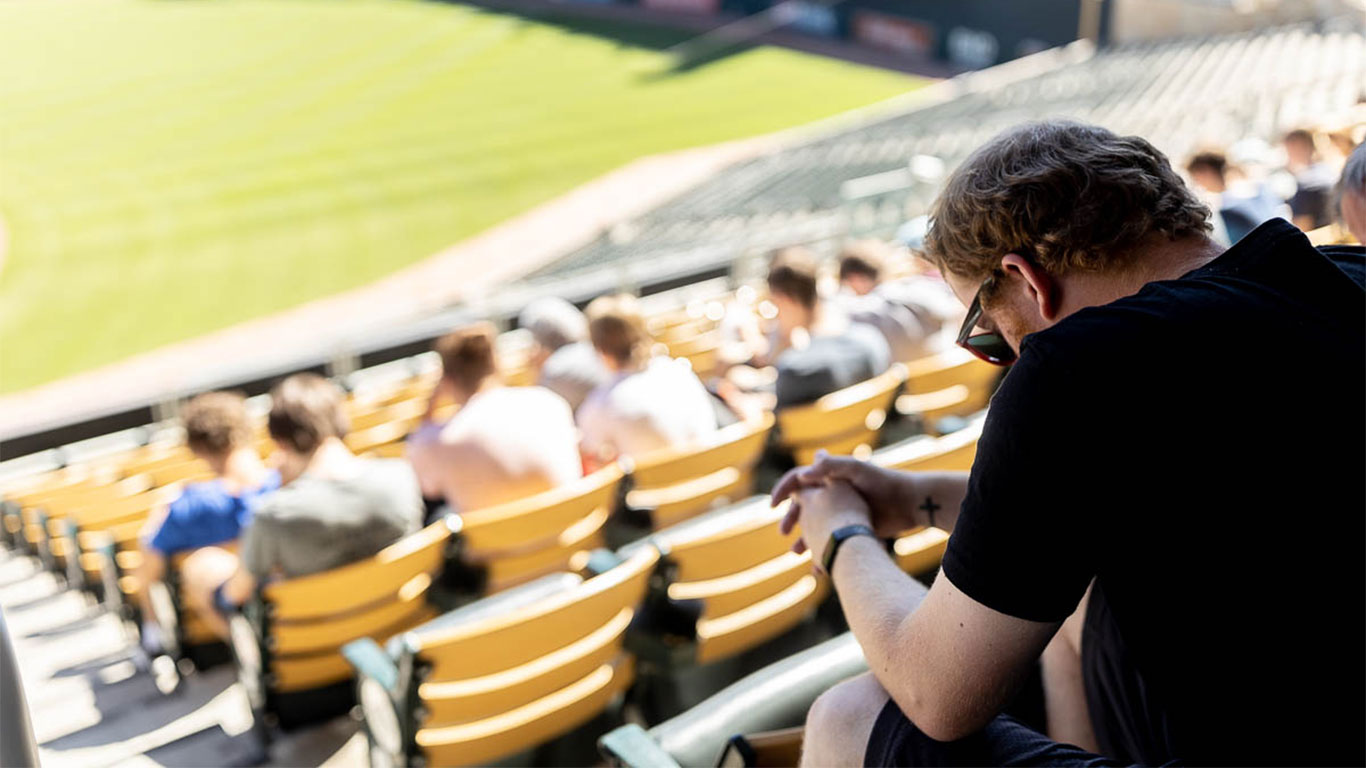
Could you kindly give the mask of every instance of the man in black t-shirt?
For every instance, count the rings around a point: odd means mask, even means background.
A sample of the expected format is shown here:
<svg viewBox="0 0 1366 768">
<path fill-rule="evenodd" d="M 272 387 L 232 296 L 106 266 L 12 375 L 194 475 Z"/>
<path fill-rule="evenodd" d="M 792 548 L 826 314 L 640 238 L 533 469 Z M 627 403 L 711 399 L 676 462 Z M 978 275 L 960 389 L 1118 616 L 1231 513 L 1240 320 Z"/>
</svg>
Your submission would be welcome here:
<svg viewBox="0 0 1366 768">
<path fill-rule="evenodd" d="M 802 542 L 828 570 L 872 671 L 826 692 L 807 716 L 805 764 L 881 764 L 1363 764 L 1366 711 L 1363 546 L 1366 541 L 1366 292 L 1366 260 L 1360 247 L 1316 248 L 1282 219 L 1263 224 L 1226 252 L 1208 239 L 1207 213 L 1150 143 L 1079 123 L 1049 122 L 1013 128 L 982 147 L 955 172 L 937 203 L 926 249 L 970 311 L 959 343 L 992 362 L 1015 364 L 994 397 L 971 473 L 896 473 L 849 459 L 827 457 L 780 480 L 773 497 L 794 499 L 785 527 L 801 522 Z M 1066 619 L 1081 607 L 1089 585 L 1078 669 L 1085 702 L 1071 702 L 1094 731 L 1093 751 L 1057 742 L 1001 713 Z M 951 531 L 941 573 L 928 590 L 900 572 L 877 539 L 918 524 Z"/>
</svg>

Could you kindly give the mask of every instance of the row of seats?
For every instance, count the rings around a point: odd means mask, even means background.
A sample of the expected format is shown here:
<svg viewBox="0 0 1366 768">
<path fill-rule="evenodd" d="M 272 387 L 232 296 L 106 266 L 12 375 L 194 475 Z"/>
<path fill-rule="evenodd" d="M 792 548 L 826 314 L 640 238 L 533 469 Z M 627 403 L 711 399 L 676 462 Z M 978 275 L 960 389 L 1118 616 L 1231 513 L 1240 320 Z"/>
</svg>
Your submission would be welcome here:
<svg viewBox="0 0 1366 768">
<path fill-rule="evenodd" d="M 646 605 L 695 607 L 670 619 L 670 634 L 637 633 L 636 647 L 580 689 L 588 702 L 604 702 L 633 682 L 633 662 L 643 654 L 654 663 L 705 665 L 755 647 L 809 617 L 828 589 L 776 531 L 777 512 L 758 500 L 703 515 L 754 492 L 754 467 L 766 449 L 777 447 L 808 463 L 817 448 L 868 456 L 888 415 L 913 416 L 932 429 L 945 414 L 970 412 L 985 406 L 996 370 L 958 351 L 907 364 L 813 403 L 725 427 L 705 444 L 622 461 L 568 486 L 501 506 L 448 517 L 362 563 L 300 579 L 271 583 L 232 625 L 232 647 L 264 735 L 273 724 L 289 725 L 350 704 L 353 671 L 341 652 L 349 641 L 405 638 L 384 650 L 397 666 L 450 637 L 434 630 L 524 606 L 525 631 L 561 639 L 556 622 L 533 609 L 553 596 L 567 606 L 611 582 L 629 583 L 648 570 L 645 592 L 614 586 L 612 599 L 630 597 L 611 616 L 627 623 Z M 182 484 L 209 477 L 208 467 L 175 441 L 159 442 L 31 479 L 4 490 L 3 531 L 8 543 L 25 548 L 72 583 L 101 596 L 118 615 L 134 618 L 132 572 L 140 564 L 139 535 L 153 509 L 174 497 Z M 426 372 L 379 387 L 360 387 L 345 406 L 353 428 L 345 442 L 358 454 L 401 456 L 404 439 L 422 415 L 436 378 Z M 715 300 L 652 316 L 651 329 L 662 348 L 708 372 L 718 361 L 717 304 Z M 470 730 L 448 724 L 403 744 L 467 754 L 464 744 L 488 729 L 518 733 L 516 740 L 565 731 L 567 720 L 541 697 L 534 708 Z M 164 584 L 154 584 L 148 595 L 175 658 L 217 641 L 207 626 L 180 606 L 177 556 Z M 880 463 L 959 462 L 969 429 L 940 439 L 916 441 L 874 454 Z M 942 534 L 922 530 L 895 543 L 898 560 L 912 573 L 934 565 Z M 471 666 L 451 691 L 493 689 L 517 676 L 497 666 Z M 590 649 L 539 653 L 530 645 L 523 676 Z M 511 344 L 500 356 L 509 383 L 530 383 L 530 373 Z M 602 660 L 620 633 L 614 623 L 591 641 L 592 659 Z M 517 697 L 503 690 L 466 701 L 463 718 L 492 701 L 511 701 Z M 451 602 L 452 588 L 463 600 L 489 596 L 434 620 Z M 575 712 L 603 710 L 565 693 Z M 263 455 L 271 449 L 262 427 L 257 437 Z M 358 665 L 375 653 L 349 650 Z M 424 703 L 408 714 L 429 711 Z"/>
<path fill-rule="evenodd" d="M 828 591 L 827 581 L 812 570 L 809 553 L 792 553 L 793 536 L 780 536 L 776 526 L 786 507 L 771 508 L 767 497 L 758 497 L 667 529 L 613 553 L 600 551 L 584 556 L 577 569 L 552 574 L 452 612 L 405 632 L 367 637 L 348 643 L 342 651 L 358 675 L 358 691 L 374 764 L 470 765 L 501 759 L 570 730 L 603 712 L 634 681 L 636 658 L 645 657 L 653 664 L 687 668 L 723 660 L 762 644 L 811 616 Z M 442 535 L 438 524 L 366 562 L 344 569 L 345 583 L 402 585 L 384 600 L 404 605 L 403 586 L 418 595 L 431 574 L 420 551 L 433 555 Z M 908 468 L 968 468 L 981 421 L 966 429 L 938 439 L 921 439 L 873 456 L 881 463 Z M 278 655 L 290 645 L 272 634 L 297 621 L 318 621 L 283 610 L 278 596 L 297 586 L 289 582 L 264 589 L 261 598 L 275 624 L 254 624 L 244 616 L 240 637 L 254 643 L 271 680 L 291 680 L 288 657 Z M 940 530 L 910 530 L 893 544 L 899 563 L 910 573 L 922 574 L 936 566 L 948 536 Z M 304 579 L 311 594 L 338 594 L 339 573 Z M 268 712 L 270 690 L 257 699 Z M 343 628 L 333 627 L 328 636 L 336 639 Z M 342 615 L 358 615 L 353 604 Z"/>
</svg>

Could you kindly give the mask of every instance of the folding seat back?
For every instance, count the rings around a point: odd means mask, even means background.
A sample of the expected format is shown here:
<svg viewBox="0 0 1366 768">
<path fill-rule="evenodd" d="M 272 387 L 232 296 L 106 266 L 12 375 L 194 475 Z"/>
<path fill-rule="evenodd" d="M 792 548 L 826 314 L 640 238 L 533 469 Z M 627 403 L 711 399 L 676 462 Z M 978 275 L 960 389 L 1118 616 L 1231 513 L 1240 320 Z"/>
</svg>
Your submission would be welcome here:
<svg viewBox="0 0 1366 768">
<path fill-rule="evenodd" d="M 370 558 L 329 571 L 263 585 L 256 596 L 230 622 L 232 648 L 254 711 L 267 722 L 273 718 L 286 725 L 344 711 L 350 704 L 350 686 L 318 698 L 307 693 L 349 681 L 352 672 L 339 651 L 344 644 L 363 637 L 386 639 L 429 619 L 433 613 L 425 601 L 426 593 L 445 558 L 450 537 L 450 524 L 443 519 L 396 542 Z"/>
<path fill-rule="evenodd" d="M 631 490 L 626 497 L 627 507 L 649 513 L 649 527 L 655 529 L 670 525 L 719 505 L 735 502 L 749 495 L 753 486 L 753 469 L 759 460 L 774 424 L 771 413 L 757 419 L 735 424 L 719 430 L 702 445 L 678 449 L 664 449 L 646 455 L 631 463 Z"/>
<path fill-rule="evenodd" d="M 428 403 L 415 399 L 383 404 L 368 410 L 361 411 L 350 418 L 350 432 L 354 434 L 391 422 L 400 422 L 411 427 L 424 413 Z"/>
<path fill-rule="evenodd" d="M 604 525 L 617 503 L 622 473 L 617 466 L 609 466 L 578 481 L 519 500 L 479 510 L 462 511 L 457 515 L 458 549 L 460 562 L 472 571 L 476 585 L 482 584 L 480 591 L 489 594 L 565 568 L 577 553 L 589 551 L 602 545 Z"/>
<path fill-rule="evenodd" d="M 981 434 L 984 417 L 979 417 L 971 420 L 966 427 L 938 438 L 916 438 L 875 452 L 870 459 L 873 463 L 886 468 L 907 471 L 970 471 L 974 459 L 978 440 Z"/>
<path fill-rule="evenodd" d="M 810 404 L 786 408 L 777 414 L 778 426 L 783 442 L 792 452 L 798 464 L 808 464 L 814 459 L 815 451 L 822 448 L 837 455 L 862 454 L 872 449 L 896 393 L 905 378 L 905 367 L 898 363 L 881 375 L 827 395 Z"/>
<path fill-rule="evenodd" d="M 393 458 L 403 455 L 404 441 L 415 425 L 416 418 L 409 420 L 393 420 L 385 421 L 369 428 L 348 433 L 344 439 L 346 446 L 357 455 L 371 455 L 386 458 Z"/>
<path fill-rule="evenodd" d="M 694 372 L 702 379 L 707 379 L 714 373 L 719 362 L 721 341 L 720 334 L 715 331 L 710 331 L 665 343 L 669 356 L 688 360 Z"/>
<path fill-rule="evenodd" d="M 622 651 L 624 634 L 644 596 L 659 555 L 653 548 L 644 547 L 583 582 L 571 574 L 551 575 L 455 611 L 410 632 L 383 649 L 374 643 L 358 642 L 348 646 L 345 653 L 360 674 L 359 693 L 374 765 L 482 765 L 519 753 L 569 731 L 601 713 L 634 679 L 633 659 Z"/>
<path fill-rule="evenodd" d="M 148 446 L 141 454 L 133 457 L 121 464 L 120 469 L 125 476 L 130 476 L 147 473 L 154 475 L 161 470 L 194 461 L 196 457 L 183 443 Z"/>
<path fill-rule="evenodd" d="M 1001 374 L 1001 368 L 980 360 L 965 350 L 955 349 L 908 363 L 907 368 L 906 393 L 899 397 L 896 404 L 898 412 L 907 415 L 917 414 L 931 432 L 939 420 L 947 415 L 965 415 L 985 408 L 989 402 L 995 382 Z"/>
<path fill-rule="evenodd" d="M 664 647 L 672 648 L 670 661 L 704 664 L 741 653 L 785 632 L 811 614 L 829 590 L 825 580 L 813 575 L 809 552 L 798 555 L 790 550 L 798 534 L 780 535 L 777 524 L 786 511 L 786 502 L 773 509 L 765 495 L 665 530 L 649 538 L 650 545 L 658 548 L 665 559 L 666 597 L 674 606 L 696 600 L 701 609 L 696 619 L 690 658 L 678 658 L 678 650 L 686 646 L 665 637 Z"/>
</svg>

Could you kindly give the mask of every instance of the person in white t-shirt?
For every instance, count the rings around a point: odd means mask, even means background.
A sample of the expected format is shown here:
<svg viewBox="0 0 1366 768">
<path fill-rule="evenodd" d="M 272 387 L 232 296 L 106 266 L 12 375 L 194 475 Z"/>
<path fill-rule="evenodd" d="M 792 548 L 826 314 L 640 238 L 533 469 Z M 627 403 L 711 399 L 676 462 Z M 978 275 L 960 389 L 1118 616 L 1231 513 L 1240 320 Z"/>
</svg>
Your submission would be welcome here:
<svg viewBox="0 0 1366 768">
<path fill-rule="evenodd" d="M 494 329 L 486 323 L 458 329 L 439 341 L 436 347 L 442 358 L 443 374 L 421 425 L 408 439 L 407 454 L 415 469 L 425 498 L 443 498 L 457 511 L 489 507 L 539 493 L 582 477 L 582 468 L 577 449 L 577 432 L 568 402 L 549 390 L 539 386 L 511 387 L 503 385 L 494 359 Z M 444 423 L 437 423 L 432 416 L 440 401 L 448 398 L 460 406 L 454 416 Z"/>
<path fill-rule="evenodd" d="M 594 466 L 622 456 L 638 456 L 664 447 L 680 447 L 699 441 L 718 429 L 717 418 L 711 397 L 685 360 L 651 356 L 652 342 L 635 299 L 628 295 L 597 298 L 587 309 L 590 339 L 611 374 L 609 381 L 591 392 L 577 413 L 585 461 Z"/>
</svg>

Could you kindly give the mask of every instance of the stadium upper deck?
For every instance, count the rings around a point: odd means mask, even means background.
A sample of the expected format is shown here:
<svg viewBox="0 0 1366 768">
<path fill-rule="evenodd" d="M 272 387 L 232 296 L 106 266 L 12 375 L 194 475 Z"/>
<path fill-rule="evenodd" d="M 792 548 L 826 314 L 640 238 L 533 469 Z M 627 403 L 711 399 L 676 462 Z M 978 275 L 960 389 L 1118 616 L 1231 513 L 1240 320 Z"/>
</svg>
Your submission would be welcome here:
<svg viewBox="0 0 1366 768">
<path fill-rule="evenodd" d="M 1366 36 L 1358 32 L 1324 32 L 1298 26 L 1246 34 L 1123 46 L 1094 52 L 1086 42 L 946 82 L 928 107 L 919 100 L 901 111 L 736 165 L 648 214 L 529 276 L 529 281 L 549 283 L 607 267 L 645 276 L 669 262 L 699 269 L 727 264 L 746 254 L 797 241 L 820 240 L 849 231 L 856 217 L 888 231 L 906 218 L 902 203 L 924 210 L 933 196 L 936 179 L 908 176 L 913 185 L 851 207 L 842 190 L 850 180 L 906 169 L 908 159 L 927 154 L 951 169 L 973 149 L 1010 124 L 1050 116 L 1068 116 L 1103 125 L 1119 132 L 1144 136 L 1174 159 L 1202 144 L 1229 145 L 1248 136 L 1269 140 L 1301 123 L 1341 113 L 1366 98 Z"/>
</svg>

